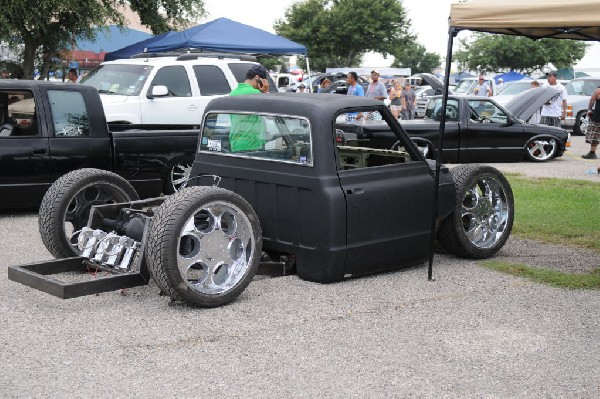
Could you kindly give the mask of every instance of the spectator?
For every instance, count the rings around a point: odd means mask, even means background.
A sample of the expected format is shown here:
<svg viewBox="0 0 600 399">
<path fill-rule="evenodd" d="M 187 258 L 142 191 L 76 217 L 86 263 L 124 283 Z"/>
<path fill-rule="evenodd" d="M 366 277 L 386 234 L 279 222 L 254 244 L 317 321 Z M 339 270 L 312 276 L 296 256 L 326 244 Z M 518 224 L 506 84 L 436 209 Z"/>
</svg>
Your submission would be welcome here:
<svg viewBox="0 0 600 399">
<path fill-rule="evenodd" d="M 393 87 L 391 87 L 389 95 L 390 102 L 390 109 L 394 117 L 397 119 L 400 117 L 400 113 L 402 108 L 401 95 L 402 97 L 402 88 L 400 82 L 395 82 Z"/>
<path fill-rule="evenodd" d="M 501 89 L 504 85 L 504 83 L 503 78 L 498 78 L 496 87 L 499 89 Z"/>
<path fill-rule="evenodd" d="M 478 79 L 478 83 L 475 87 L 473 91 L 474 94 L 478 96 L 485 96 L 489 97 L 492 96 L 492 91 L 489 86 L 485 81 L 485 77 L 481 74 Z"/>
<path fill-rule="evenodd" d="M 527 122 L 535 124 L 539 124 L 541 119 L 541 109 L 538 109 L 535 114 L 532 115 Z M 531 88 L 539 88 L 540 86 L 539 82 L 537 80 L 533 80 L 530 84 Z"/>
<path fill-rule="evenodd" d="M 560 127 L 561 125 L 561 120 L 565 119 L 567 104 L 566 98 L 567 94 L 565 87 L 561 84 L 557 82 L 557 71 L 551 71 L 546 74 L 548 81 L 544 85 L 544 87 L 548 86 L 556 89 L 561 93 L 542 106 L 541 119 L 541 123 L 546 125 Z"/>
<path fill-rule="evenodd" d="M 401 96 L 402 102 L 402 119 L 407 120 L 414 119 L 415 110 L 416 102 L 416 95 L 414 91 L 411 86 L 410 82 L 406 82 Z"/>
<path fill-rule="evenodd" d="M 296 92 L 299 93 L 306 93 L 309 91 L 306 88 L 306 87 L 302 82 L 297 88 Z"/>
<path fill-rule="evenodd" d="M 77 83 L 78 76 L 77 71 L 75 68 L 72 68 L 68 70 L 67 78 L 67 82 L 70 83 Z"/>
<path fill-rule="evenodd" d="M 586 133 L 586 143 L 589 143 L 591 147 L 589 153 L 582 156 L 585 159 L 597 159 L 596 149 L 600 141 L 600 87 L 596 88 L 591 96 L 588 106 L 588 116 L 590 120 L 589 126 Z M 600 171 L 600 166 L 598 170 Z"/>
<path fill-rule="evenodd" d="M 371 82 L 368 86 L 366 96 L 372 98 L 382 101 L 386 98 L 387 94 L 386 87 L 379 79 L 380 73 L 376 70 L 371 70 Z"/>
<path fill-rule="evenodd" d="M 321 83 L 320 87 L 317 92 L 320 93 L 324 92 L 331 86 L 331 82 L 329 79 L 325 78 Z"/>
<path fill-rule="evenodd" d="M 350 72 L 349 72 L 346 79 L 348 87 L 347 90 L 347 95 L 361 96 L 365 95 L 363 87 L 357 82 L 358 78 L 356 72 L 352 71 Z"/>
</svg>

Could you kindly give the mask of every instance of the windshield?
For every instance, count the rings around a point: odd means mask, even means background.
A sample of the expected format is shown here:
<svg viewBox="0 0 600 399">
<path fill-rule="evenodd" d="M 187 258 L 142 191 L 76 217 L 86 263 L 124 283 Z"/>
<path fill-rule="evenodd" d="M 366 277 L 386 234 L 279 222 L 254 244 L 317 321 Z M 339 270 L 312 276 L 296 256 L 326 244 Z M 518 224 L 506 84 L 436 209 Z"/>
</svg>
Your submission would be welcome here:
<svg viewBox="0 0 600 399">
<path fill-rule="evenodd" d="M 100 93 L 133 96 L 138 96 L 145 82 L 153 67 L 148 65 L 111 64 L 106 64 L 99 66 L 82 78 L 81 83 L 95 87 Z"/>
<path fill-rule="evenodd" d="M 532 87 L 531 84 L 532 81 L 529 80 L 525 82 L 516 82 L 509 85 L 504 89 L 502 90 L 500 94 L 503 95 L 515 95 Z"/>
<path fill-rule="evenodd" d="M 600 86 L 600 79 L 596 80 L 571 80 L 566 86 L 567 93 L 570 95 L 576 95 L 591 96 L 596 88 Z"/>
<path fill-rule="evenodd" d="M 457 85 L 453 91 L 455 92 L 453 93 L 468 93 L 474 81 L 472 80 L 461 80 Z"/>
</svg>

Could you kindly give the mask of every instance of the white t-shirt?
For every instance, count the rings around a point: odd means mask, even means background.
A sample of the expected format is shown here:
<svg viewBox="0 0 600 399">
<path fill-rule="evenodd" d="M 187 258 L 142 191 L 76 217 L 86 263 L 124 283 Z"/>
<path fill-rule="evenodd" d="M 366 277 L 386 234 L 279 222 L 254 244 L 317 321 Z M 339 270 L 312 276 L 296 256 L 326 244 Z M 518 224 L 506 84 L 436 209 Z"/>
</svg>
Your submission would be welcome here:
<svg viewBox="0 0 600 399">
<path fill-rule="evenodd" d="M 551 85 L 547 82 L 542 85 L 544 86 L 551 87 L 556 89 L 560 91 L 560 95 L 550 100 L 550 104 L 546 103 L 542 108 L 541 115 L 543 116 L 556 117 L 562 117 L 562 103 L 567 97 L 567 92 L 564 86 L 557 82 L 556 85 Z"/>
</svg>

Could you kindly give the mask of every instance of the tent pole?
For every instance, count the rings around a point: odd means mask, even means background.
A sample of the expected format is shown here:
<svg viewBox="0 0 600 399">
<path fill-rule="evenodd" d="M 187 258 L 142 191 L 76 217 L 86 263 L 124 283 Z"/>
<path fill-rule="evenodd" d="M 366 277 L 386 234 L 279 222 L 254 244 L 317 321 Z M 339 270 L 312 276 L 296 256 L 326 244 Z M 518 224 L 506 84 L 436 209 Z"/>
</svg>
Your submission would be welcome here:
<svg viewBox="0 0 600 399">
<path fill-rule="evenodd" d="M 450 76 L 452 57 L 453 40 L 458 31 L 450 26 L 448 33 L 448 39 L 446 61 L 444 81 L 444 91 L 442 105 L 442 112 L 439 130 L 436 157 L 433 200 L 433 205 L 431 225 L 431 230 L 429 254 L 428 277 L 428 281 L 433 281 L 433 265 L 434 253 L 435 235 L 437 220 L 438 197 L 441 165 L 443 158 L 442 154 L 443 148 L 443 137 L 445 129 L 446 119 L 446 109 L 448 97 L 448 91 Z"/>
<path fill-rule="evenodd" d="M 311 73 L 310 70 L 309 58 L 307 55 L 305 56 L 306 62 L 309 82 L 309 92 L 311 93 L 313 92 L 312 87 Z"/>
</svg>

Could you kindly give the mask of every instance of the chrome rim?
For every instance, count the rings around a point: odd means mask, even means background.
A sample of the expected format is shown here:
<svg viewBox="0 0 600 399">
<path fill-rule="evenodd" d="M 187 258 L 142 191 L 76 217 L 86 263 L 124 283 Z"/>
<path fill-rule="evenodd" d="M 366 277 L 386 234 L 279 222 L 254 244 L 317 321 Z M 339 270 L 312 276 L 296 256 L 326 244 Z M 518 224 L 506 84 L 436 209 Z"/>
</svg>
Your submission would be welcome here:
<svg viewBox="0 0 600 399">
<path fill-rule="evenodd" d="M 552 157 L 556 150 L 556 139 L 537 139 L 529 142 L 528 147 L 529 154 L 534 158 L 541 161 L 546 160 Z"/>
<path fill-rule="evenodd" d="M 467 239 L 476 247 L 485 249 L 493 247 L 502 237 L 506 230 L 510 212 L 512 211 L 507 200 L 505 191 L 501 183 L 493 177 L 489 176 L 479 177 L 466 192 L 462 202 L 461 217 L 463 226 Z"/>
<path fill-rule="evenodd" d="M 177 265 L 183 279 L 189 287 L 202 294 L 211 295 L 221 294 L 235 287 L 246 274 L 250 267 L 256 246 L 254 230 L 247 216 L 237 207 L 230 203 L 217 201 L 206 204 L 187 220 L 180 234 L 177 250 Z"/>
<path fill-rule="evenodd" d="M 580 124 L 579 129 L 581 134 L 586 135 L 589 127 L 589 120 L 587 116 L 586 115 L 582 115 L 580 118 Z"/>
<path fill-rule="evenodd" d="M 110 204 L 130 201 L 129 197 L 123 190 L 116 186 L 108 183 L 94 183 L 84 187 L 79 190 L 69 203 L 66 210 L 63 223 L 65 235 L 70 245 L 76 253 L 80 253 L 77 243 L 80 230 L 87 225 L 92 206 Z"/>
<path fill-rule="evenodd" d="M 173 166 L 171 170 L 171 181 L 173 186 L 173 190 L 176 192 L 183 188 L 185 188 L 190 177 L 192 166 L 190 163 L 184 163 L 178 164 Z"/>
</svg>

